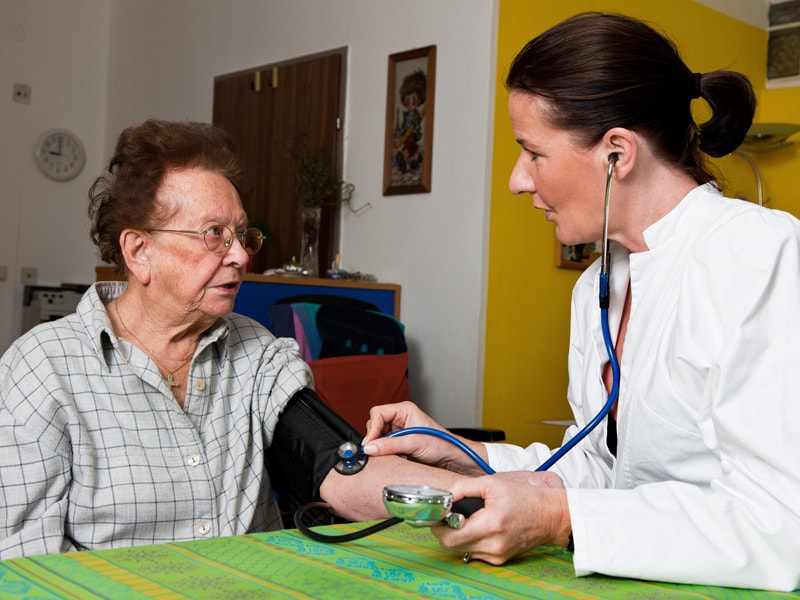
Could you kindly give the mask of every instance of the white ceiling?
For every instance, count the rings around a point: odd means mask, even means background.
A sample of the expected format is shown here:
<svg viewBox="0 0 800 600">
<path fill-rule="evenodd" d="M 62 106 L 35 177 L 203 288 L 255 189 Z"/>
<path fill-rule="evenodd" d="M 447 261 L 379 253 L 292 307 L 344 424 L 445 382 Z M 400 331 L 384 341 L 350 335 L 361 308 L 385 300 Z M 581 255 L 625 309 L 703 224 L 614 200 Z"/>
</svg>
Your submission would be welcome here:
<svg viewBox="0 0 800 600">
<path fill-rule="evenodd" d="M 768 15 L 769 5 L 777 0 L 694 0 L 697 2 L 742 21 L 766 30 L 768 25 Z"/>
</svg>

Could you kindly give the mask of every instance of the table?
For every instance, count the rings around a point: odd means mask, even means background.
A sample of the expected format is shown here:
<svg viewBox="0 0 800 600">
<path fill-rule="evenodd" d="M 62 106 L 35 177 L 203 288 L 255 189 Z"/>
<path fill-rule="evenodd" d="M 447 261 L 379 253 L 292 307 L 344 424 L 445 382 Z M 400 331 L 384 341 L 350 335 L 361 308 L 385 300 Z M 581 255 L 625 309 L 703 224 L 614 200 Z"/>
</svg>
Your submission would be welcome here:
<svg viewBox="0 0 800 600">
<path fill-rule="evenodd" d="M 295 599 L 349 600 L 399 598 L 496 599 L 533 598 L 585 600 L 614 599 L 733 599 L 800 598 L 800 592 L 782 593 L 628 580 L 601 576 L 574 577 L 571 554 L 562 548 L 546 546 L 500 568 L 478 561 L 464 564 L 460 557 L 442 552 L 429 530 L 400 524 L 359 540 L 338 544 L 327 544 L 310 540 L 295 530 L 110 550 L 41 556 L 0 561 L 0 599 L 24 598 L 28 600 L 77 599 L 82 600 L 144 598 L 153 600 L 282 598 Z M 365 527 L 364 523 L 327 526 L 321 530 L 348 532 Z"/>
</svg>

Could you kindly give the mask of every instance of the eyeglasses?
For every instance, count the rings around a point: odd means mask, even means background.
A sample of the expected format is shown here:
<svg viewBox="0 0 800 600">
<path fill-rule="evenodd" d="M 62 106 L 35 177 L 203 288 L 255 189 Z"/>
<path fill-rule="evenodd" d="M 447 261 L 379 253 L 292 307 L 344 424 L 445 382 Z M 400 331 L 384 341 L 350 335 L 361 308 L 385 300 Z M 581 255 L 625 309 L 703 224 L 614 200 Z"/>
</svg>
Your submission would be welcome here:
<svg viewBox="0 0 800 600">
<path fill-rule="evenodd" d="M 149 232 L 160 232 L 190 234 L 199 234 L 203 235 L 204 242 L 208 250 L 215 253 L 225 253 L 229 249 L 233 242 L 234 236 L 238 239 L 245 251 L 249 255 L 253 255 L 259 251 L 265 238 L 261 231 L 257 228 L 249 228 L 242 232 L 234 232 L 229 227 L 222 225 L 214 225 L 204 230 L 162 229 L 150 229 Z"/>
</svg>

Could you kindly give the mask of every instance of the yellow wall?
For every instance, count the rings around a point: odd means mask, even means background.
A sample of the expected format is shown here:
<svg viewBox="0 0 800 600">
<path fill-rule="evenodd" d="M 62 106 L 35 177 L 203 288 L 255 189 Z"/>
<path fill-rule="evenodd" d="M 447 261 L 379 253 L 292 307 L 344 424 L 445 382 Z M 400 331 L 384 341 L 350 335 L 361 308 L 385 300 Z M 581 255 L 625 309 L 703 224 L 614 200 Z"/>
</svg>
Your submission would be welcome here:
<svg viewBox="0 0 800 600">
<path fill-rule="evenodd" d="M 507 95 L 503 83 L 511 59 L 529 39 L 567 17 L 589 9 L 624 13 L 656 24 L 677 42 L 686 63 L 694 72 L 726 68 L 741 71 L 751 78 L 760 100 L 755 121 L 800 123 L 800 87 L 765 91 L 767 33 L 689 0 L 674 0 L 662 3 L 637 0 L 564 0 L 558 3 L 541 0 L 500 0 L 497 83 L 490 238 L 483 426 L 504 429 L 510 442 L 526 445 L 535 439 L 557 445 L 564 429 L 540 421 L 571 418 L 566 400 L 567 376 L 566 368 L 570 292 L 579 272 L 554 267 L 555 241 L 552 225 L 546 222 L 542 213 L 534 209 L 529 195 L 515 197 L 508 192 L 507 181 L 518 152 L 507 118 Z M 800 195 L 796 191 L 800 144 L 782 151 L 757 157 L 770 205 L 800 215 Z M 716 162 L 723 175 L 725 193 L 756 198 L 755 178 L 749 166 L 740 157 L 730 156 Z"/>
</svg>

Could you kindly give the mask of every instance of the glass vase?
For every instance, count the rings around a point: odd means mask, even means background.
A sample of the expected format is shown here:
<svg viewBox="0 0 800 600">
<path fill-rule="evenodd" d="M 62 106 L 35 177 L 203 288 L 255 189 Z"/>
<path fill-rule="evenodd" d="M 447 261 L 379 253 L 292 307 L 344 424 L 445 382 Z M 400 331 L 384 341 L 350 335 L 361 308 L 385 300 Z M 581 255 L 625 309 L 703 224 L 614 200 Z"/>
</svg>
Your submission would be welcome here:
<svg viewBox="0 0 800 600">
<path fill-rule="evenodd" d="M 300 265 L 305 275 L 313 277 L 319 277 L 319 232 L 321 211 L 321 207 L 303 207 L 302 212 L 302 246 L 300 254 Z"/>
</svg>

